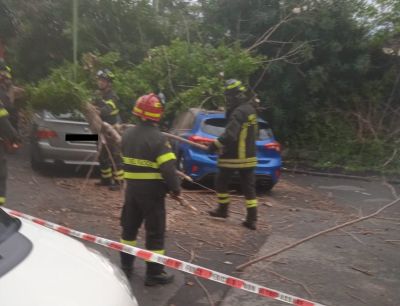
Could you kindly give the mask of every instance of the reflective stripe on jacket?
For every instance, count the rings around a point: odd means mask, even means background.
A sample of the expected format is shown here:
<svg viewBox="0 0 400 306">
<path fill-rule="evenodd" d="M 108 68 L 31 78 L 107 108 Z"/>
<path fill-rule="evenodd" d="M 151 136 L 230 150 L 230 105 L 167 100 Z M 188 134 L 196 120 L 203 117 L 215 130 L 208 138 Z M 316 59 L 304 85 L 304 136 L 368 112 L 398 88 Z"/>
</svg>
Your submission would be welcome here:
<svg viewBox="0 0 400 306">
<path fill-rule="evenodd" d="M 170 191 L 180 191 L 180 182 L 177 176 L 175 163 L 176 157 L 172 150 L 170 145 L 165 136 L 161 133 L 157 127 L 150 123 L 141 123 L 134 127 L 128 128 L 125 132 L 122 138 L 122 150 L 123 158 L 124 178 L 129 181 L 134 180 L 158 181 L 163 180 Z"/>
<path fill-rule="evenodd" d="M 5 139 L 10 140 L 10 141 L 18 137 L 18 134 L 9 121 L 9 114 L 5 107 L 5 103 L 6 103 L 8 98 L 5 91 L 1 89 L 0 90 L 0 138 L 4 140 Z"/>
<path fill-rule="evenodd" d="M 219 157 L 218 162 L 218 166 L 224 168 L 232 168 L 239 169 L 256 167 L 257 163 L 256 152 L 257 126 L 257 116 L 256 111 L 250 103 L 243 103 L 234 109 L 227 119 L 228 120 L 225 132 L 218 139 L 216 145 L 219 146 L 223 153 Z"/>
<path fill-rule="evenodd" d="M 96 99 L 95 101 L 95 105 L 100 111 L 100 116 L 103 121 L 113 125 L 121 122 L 120 121 L 119 110 L 117 106 L 119 99 L 117 95 L 112 91 L 109 91 L 105 93 L 104 92 L 101 99 Z"/>
</svg>

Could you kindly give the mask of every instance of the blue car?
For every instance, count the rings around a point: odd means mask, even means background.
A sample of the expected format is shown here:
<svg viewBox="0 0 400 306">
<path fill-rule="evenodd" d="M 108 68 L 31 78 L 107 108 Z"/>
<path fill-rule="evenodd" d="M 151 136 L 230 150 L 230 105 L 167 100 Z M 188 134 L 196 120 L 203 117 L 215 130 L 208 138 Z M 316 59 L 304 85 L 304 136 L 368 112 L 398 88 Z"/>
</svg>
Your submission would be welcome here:
<svg viewBox="0 0 400 306">
<path fill-rule="evenodd" d="M 190 140 L 194 142 L 206 145 L 210 144 L 224 132 L 226 124 L 225 113 L 220 111 L 210 111 L 193 108 L 179 115 L 173 123 L 170 133 Z M 278 181 L 281 173 L 281 147 L 274 137 L 272 131 L 267 122 L 259 118 L 258 121 L 258 129 L 259 133 L 257 143 L 257 155 L 258 163 L 256 168 L 257 184 L 264 191 L 270 191 Z M 215 154 L 210 154 L 202 150 L 181 142 L 174 144 L 174 149 L 176 153 L 178 161 L 178 167 L 195 181 L 202 181 L 214 177 L 218 170 L 217 165 L 218 156 Z"/>
</svg>

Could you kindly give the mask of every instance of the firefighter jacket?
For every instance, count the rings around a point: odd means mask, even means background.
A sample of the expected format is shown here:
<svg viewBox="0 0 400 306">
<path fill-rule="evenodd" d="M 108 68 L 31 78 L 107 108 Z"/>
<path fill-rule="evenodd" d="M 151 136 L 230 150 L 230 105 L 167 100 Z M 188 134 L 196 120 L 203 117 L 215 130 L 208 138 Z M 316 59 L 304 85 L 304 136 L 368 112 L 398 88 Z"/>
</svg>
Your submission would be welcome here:
<svg viewBox="0 0 400 306">
<path fill-rule="evenodd" d="M 256 167 L 257 161 L 256 154 L 257 124 L 257 116 L 256 111 L 250 102 L 244 102 L 232 110 L 227 111 L 227 125 L 225 131 L 217 140 L 215 144 L 221 153 L 218 160 L 218 167 L 225 168 L 241 169 L 248 168 L 252 168 Z"/>
<path fill-rule="evenodd" d="M 0 134 L 1 140 L 7 140 L 11 142 L 18 142 L 19 138 L 18 134 L 12 126 L 9 121 L 8 116 L 9 118 L 9 114 L 6 109 L 4 104 L 7 103 L 8 96 L 4 90 L 0 89 Z"/>
<path fill-rule="evenodd" d="M 162 183 L 165 192 L 169 191 L 178 194 L 180 191 L 180 182 L 176 172 L 176 158 L 167 139 L 160 131 L 158 127 L 149 122 L 140 122 L 137 126 L 129 128 L 124 132 L 122 139 L 122 149 L 124 177 L 128 184 L 140 182 L 145 183 L 154 183 L 155 187 Z M 152 191 L 157 193 L 157 190 Z"/>
<path fill-rule="evenodd" d="M 94 104 L 100 111 L 100 116 L 103 121 L 113 125 L 121 122 L 121 120 L 119 114 L 119 110 L 117 106 L 117 104 L 119 100 L 118 96 L 111 90 L 108 91 L 101 94 L 101 97 L 95 99 Z"/>
</svg>

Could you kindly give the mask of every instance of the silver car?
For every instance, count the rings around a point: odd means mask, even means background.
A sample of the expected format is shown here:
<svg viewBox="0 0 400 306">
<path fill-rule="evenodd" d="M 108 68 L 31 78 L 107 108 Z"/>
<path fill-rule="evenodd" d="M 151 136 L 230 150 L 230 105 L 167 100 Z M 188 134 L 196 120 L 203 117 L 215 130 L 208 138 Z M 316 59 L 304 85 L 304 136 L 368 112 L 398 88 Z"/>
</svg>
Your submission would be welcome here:
<svg viewBox="0 0 400 306">
<path fill-rule="evenodd" d="M 54 114 L 48 111 L 41 111 L 35 113 L 32 124 L 30 137 L 31 145 L 30 154 L 32 167 L 38 169 L 42 166 L 49 163 L 54 164 L 58 163 L 76 165 L 98 165 L 96 158 L 97 152 L 97 143 L 94 141 L 66 141 L 66 134 L 92 134 L 88 124 L 82 114 L 77 111 L 61 114 Z"/>
</svg>

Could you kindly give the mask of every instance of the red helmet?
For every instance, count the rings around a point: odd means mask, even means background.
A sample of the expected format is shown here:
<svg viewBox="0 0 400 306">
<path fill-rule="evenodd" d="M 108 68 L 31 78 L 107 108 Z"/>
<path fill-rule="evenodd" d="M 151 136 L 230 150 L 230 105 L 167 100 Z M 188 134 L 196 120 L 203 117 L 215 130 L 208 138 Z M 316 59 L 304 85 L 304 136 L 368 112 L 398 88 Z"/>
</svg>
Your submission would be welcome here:
<svg viewBox="0 0 400 306">
<path fill-rule="evenodd" d="M 155 93 L 150 93 L 150 94 L 142 96 L 137 100 L 135 105 L 132 111 L 133 114 L 139 117 L 144 120 L 149 120 L 159 122 L 164 111 L 163 106 L 159 97 Z"/>
</svg>

